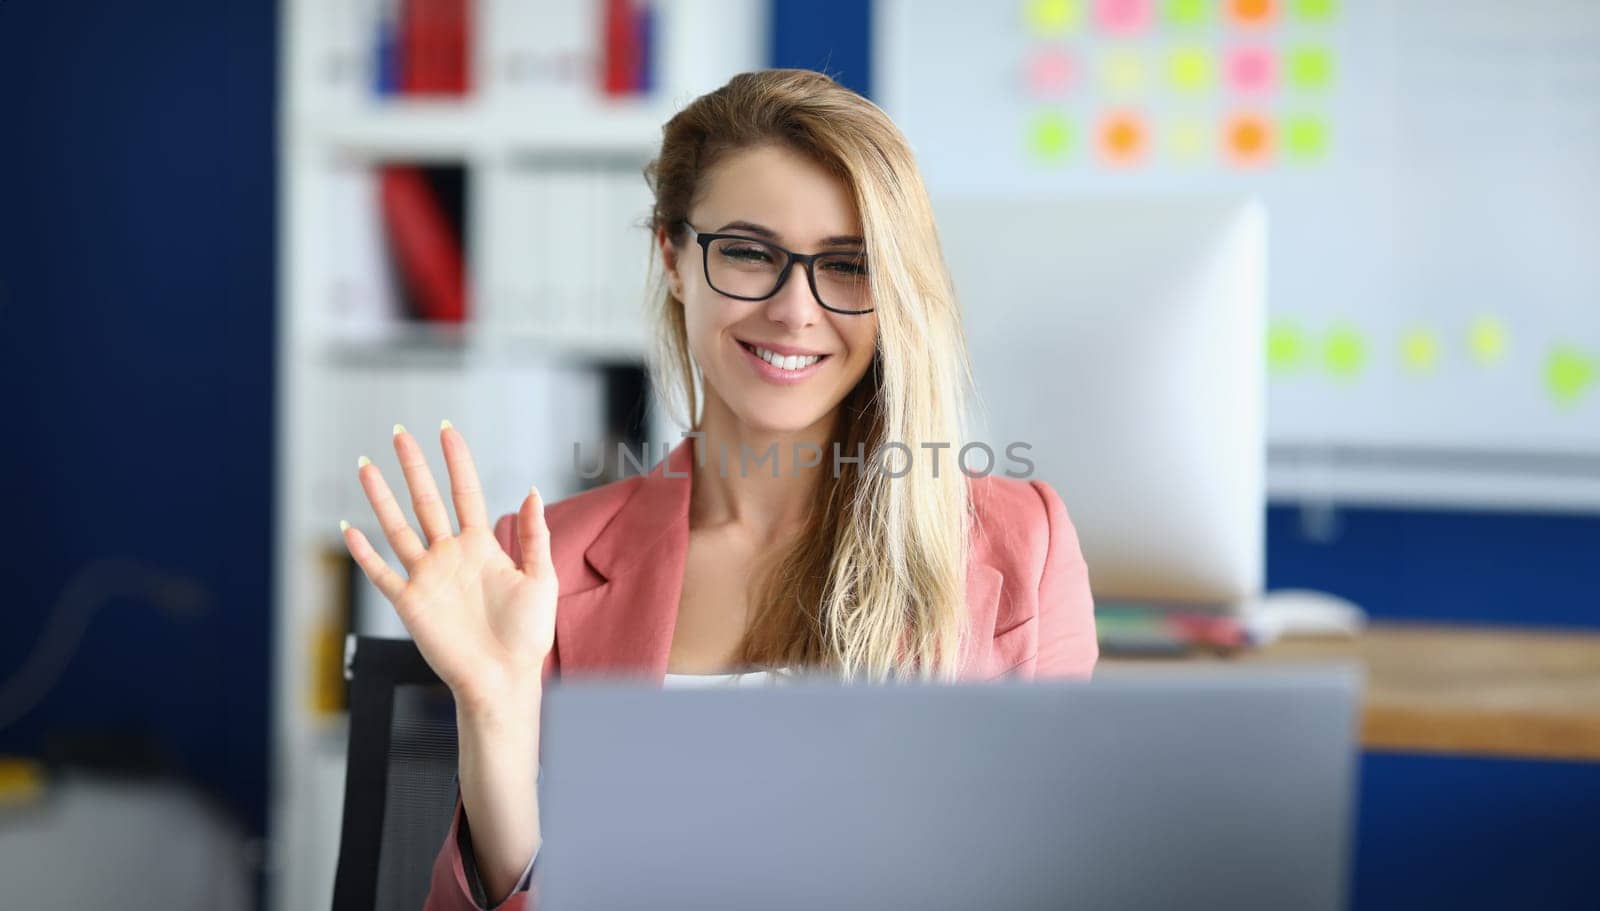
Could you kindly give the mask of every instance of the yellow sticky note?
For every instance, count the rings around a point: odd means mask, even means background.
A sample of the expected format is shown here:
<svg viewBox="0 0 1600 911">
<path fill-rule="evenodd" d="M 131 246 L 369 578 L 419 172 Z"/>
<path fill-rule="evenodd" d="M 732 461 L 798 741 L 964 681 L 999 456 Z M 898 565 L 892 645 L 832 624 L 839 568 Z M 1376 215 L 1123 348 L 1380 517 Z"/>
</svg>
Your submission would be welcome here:
<svg viewBox="0 0 1600 911">
<path fill-rule="evenodd" d="M 1184 46 L 1172 50 L 1168 57 L 1168 77 L 1174 89 L 1183 93 L 1195 93 L 1204 91 L 1212 87 L 1214 67 L 1211 53 L 1204 48 L 1193 46 Z"/>
<path fill-rule="evenodd" d="M 1437 335 L 1431 329 L 1416 327 L 1405 332 L 1401 339 L 1401 354 L 1404 365 L 1411 373 L 1432 373 L 1439 359 L 1440 345 Z"/>
<path fill-rule="evenodd" d="M 1503 360 L 1508 344 L 1508 331 L 1501 321 L 1489 316 L 1479 316 L 1473 320 L 1469 328 L 1468 337 L 1469 347 L 1475 361 L 1484 366 L 1493 365 Z"/>
<path fill-rule="evenodd" d="M 1168 132 L 1168 145 L 1174 158 L 1183 162 L 1192 162 L 1204 159 L 1210 144 L 1210 133 L 1206 121 L 1193 117 L 1179 117 L 1171 122 Z"/>
<path fill-rule="evenodd" d="M 1101 61 L 1100 71 L 1101 79 L 1107 90 L 1112 93 L 1126 96 L 1138 94 L 1144 90 L 1146 78 L 1144 61 L 1137 52 L 1125 49 L 1118 49 L 1106 53 Z"/>
<path fill-rule="evenodd" d="M 1052 36 L 1064 34 L 1076 28 L 1081 20 L 1082 10 L 1080 0 L 1027 0 L 1024 5 L 1024 21 L 1031 32 L 1040 36 Z"/>
</svg>

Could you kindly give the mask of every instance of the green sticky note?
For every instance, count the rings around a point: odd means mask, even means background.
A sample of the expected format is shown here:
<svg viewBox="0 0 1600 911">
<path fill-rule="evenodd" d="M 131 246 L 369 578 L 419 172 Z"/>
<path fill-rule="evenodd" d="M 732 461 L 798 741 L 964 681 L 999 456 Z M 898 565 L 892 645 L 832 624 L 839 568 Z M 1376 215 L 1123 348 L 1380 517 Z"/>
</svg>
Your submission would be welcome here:
<svg viewBox="0 0 1600 911">
<path fill-rule="evenodd" d="M 1311 22 L 1326 22 L 1334 18 L 1337 14 L 1337 0 L 1295 0 L 1292 6 L 1294 17 L 1302 21 Z"/>
<path fill-rule="evenodd" d="M 1342 323 L 1332 327 L 1324 338 L 1323 355 L 1325 368 L 1336 377 L 1342 379 L 1352 379 L 1359 375 L 1365 364 L 1367 353 L 1367 347 L 1363 335 L 1351 325 Z"/>
<path fill-rule="evenodd" d="M 1291 158 L 1299 160 L 1313 160 L 1321 158 L 1326 153 L 1329 143 L 1329 127 L 1320 117 L 1313 115 L 1295 115 L 1286 119 L 1284 126 L 1285 146 Z"/>
<path fill-rule="evenodd" d="M 1190 46 L 1173 49 L 1168 58 L 1168 75 L 1173 88 L 1183 92 L 1196 92 L 1208 89 L 1212 85 L 1214 68 L 1211 54 L 1203 48 Z"/>
<path fill-rule="evenodd" d="M 1439 360 L 1440 343 L 1434 331 L 1420 327 L 1409 330 L 1403 334 L 1401 341 L 1401 354 L 1404 365 L 1411 373 L 1431 373 Z"/>
<path fill-rule="evenodd" d="M 1035 35 L 1050 36 L 1063 34 L 1077 27 L 1081 20 L 1081 0 L 1028 0 L 1024 7 L 1024 18 L 1028 27 Z"/>
<path fill-rule="evenodd" d="M 1190 27 L 1203 24 L 1209 20 L 1211 15 L 1211 5 L 1210 0 L 1168 0 L 1165 7 L 1166 20 L 1173 25 Z"/>
<path fill-rule="evenodd" d="M 1287 374 L 1301 367 L 1307 359 L 1309 342 L 1305 333 L 1297 323 L 1282 319 L 1274 319 L 1268 326 L 1267 351 L 1269 371 L 1274 374 Z"/>
<path fill-rule="evenodd" d="M 1550 352 L 1545 364 L 1545 376 L 1547 391 L 1558 405 L 1573 406 L 1596 380 L 1597 368 L 1595 359 L 1570 346 L 1559 345 Z"/>
<path fill-rule="evenodd" d="M 1028 129 L 1028 146 L 1033 155 L 1042 161 L 1057 161 L 1065 158 L 1071 149 L 1073 136 L 1070 122 L 1064 115 L 1054 112 L 1046 112 L 1036 116 Z"/>
<path fill-rule="evenodd" d="M 1469 329 L 1468 337 L 1469 345 L 1475 360 L 1482 365 L 1488 366 L 1499 362 L 1503 359 L 1508 343 L 1508 334 L 1503 322 L 1491 317 L 1481 316 L 1473 321 Z"/>
<path fill-rule="evenodd" d="M 1295 88 L 1308 91 L 1319 91 L 1327 88 L 1333 80 L 1333 58 L 1330 49 L 1320 46 L 1302 46 L 1291 49 L 1288 55 L 1288 81 Z"/>
</svg>

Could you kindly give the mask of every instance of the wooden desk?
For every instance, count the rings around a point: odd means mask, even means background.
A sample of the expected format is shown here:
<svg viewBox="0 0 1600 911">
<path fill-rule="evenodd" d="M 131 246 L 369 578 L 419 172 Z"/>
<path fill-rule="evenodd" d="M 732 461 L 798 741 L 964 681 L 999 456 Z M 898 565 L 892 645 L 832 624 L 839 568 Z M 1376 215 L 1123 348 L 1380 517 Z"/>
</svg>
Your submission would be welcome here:
<svg viewBox="0 0 1600 911">
<path fill-rule="evenodd" d="M 1600 633 L 1547 629 L 1406 624 L 1375 622 L 1357 639 L 1291 639 L 1235 656 L 1216 659 L 1244 664 L 1359 662 L 1367 671 L 1361 742 L 1368 750 L 1446 753 L 1504 757 L 1600 761 Z M 1106 658 L 1104 663 L 1144 663 L 1155 659 Z"/>
</svg>

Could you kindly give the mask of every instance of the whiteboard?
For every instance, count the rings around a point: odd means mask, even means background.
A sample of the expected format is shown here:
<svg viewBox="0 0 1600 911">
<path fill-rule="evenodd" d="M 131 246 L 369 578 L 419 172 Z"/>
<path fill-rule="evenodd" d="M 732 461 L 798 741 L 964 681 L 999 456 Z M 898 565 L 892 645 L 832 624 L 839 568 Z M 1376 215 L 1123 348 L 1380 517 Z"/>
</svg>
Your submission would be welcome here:
<svg viewBox="0 0 1600 911">
<path fill-rule="evenodd" d="M 983 3 L 966 0 L 878 0 L 873 77 L 879 102 L 909 137 L 932 195 L 1251 192 L 1265 200 L 1269 214 L 1269 446 L 1275 495 L 1502 506 L 1600 508 L 1600 3 L 1592 0 L 1053 0 Z"/>
</svg>

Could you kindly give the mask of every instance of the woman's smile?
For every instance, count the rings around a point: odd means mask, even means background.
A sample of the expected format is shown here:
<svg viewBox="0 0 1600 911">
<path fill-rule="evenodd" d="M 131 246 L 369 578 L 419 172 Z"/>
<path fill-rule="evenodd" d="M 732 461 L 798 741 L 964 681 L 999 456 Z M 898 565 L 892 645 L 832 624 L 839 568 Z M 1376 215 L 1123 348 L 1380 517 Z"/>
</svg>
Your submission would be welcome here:
<svg viewBox="0 0 1600 911">
<path fill-rule="evenodd" d="M 803 382 L 818 372 L 831 356 L 818 352 L 808 351 L 790 346 L 766 345 L 734 339 L 741 351 L 741 357 L 758 377 L 776 385 L 793 385 Z"/>
</svg>

